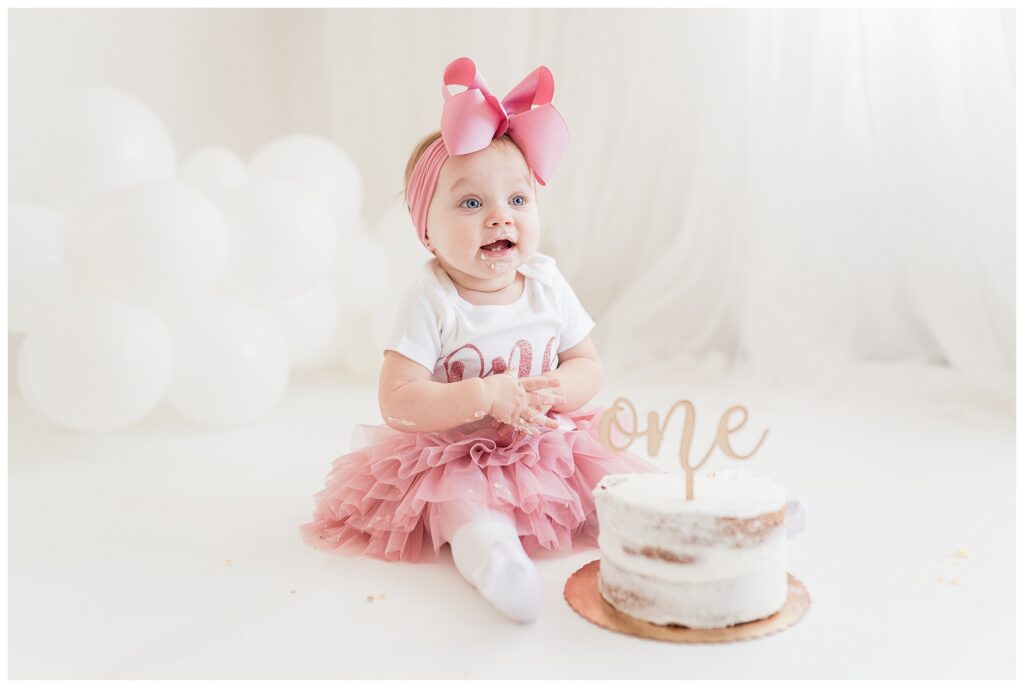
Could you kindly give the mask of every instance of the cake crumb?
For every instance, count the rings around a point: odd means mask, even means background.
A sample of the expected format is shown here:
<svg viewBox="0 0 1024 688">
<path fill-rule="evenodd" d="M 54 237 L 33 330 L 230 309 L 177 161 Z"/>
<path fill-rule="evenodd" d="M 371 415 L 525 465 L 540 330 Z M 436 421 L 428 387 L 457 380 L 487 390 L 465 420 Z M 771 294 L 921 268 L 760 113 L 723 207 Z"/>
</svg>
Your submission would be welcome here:
<svg viewBox="0 0 1024 688">
<path fill-rule="evenodd" d="M 390 423 L 395 423 L 406 427 L 415 426 L 417 422 L 406 419 L 390 417 L 389 415 L 386 420 Z"/>
</svg>

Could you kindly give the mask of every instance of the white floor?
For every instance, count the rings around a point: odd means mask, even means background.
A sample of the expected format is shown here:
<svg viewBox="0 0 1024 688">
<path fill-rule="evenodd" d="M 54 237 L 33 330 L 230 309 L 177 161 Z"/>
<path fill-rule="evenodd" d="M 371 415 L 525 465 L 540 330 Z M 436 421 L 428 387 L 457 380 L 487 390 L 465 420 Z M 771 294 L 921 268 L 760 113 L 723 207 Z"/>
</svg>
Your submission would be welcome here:
<svg viewBox="0 0 1024 688">
<path fill-rule="evenodd" d="M 132 429 L 102 436 L 60 430 L 31 414 L 15 393 L 9 397 L 9 672 L 10 678 L 882 678 L 1013 678 L 1015 669 L 1015 493 L 1013 381 L 987 388 L 966 385 L 950 371 L 870 367 L 850 379 L 796 395 L 740 382 L 691 384 L 669 388 L 611 386 L 595 401 L 608 404 L 619 393 L 632 399 L 640 412 L 665 409 L 677 397 L 695 401 L 699 419 L 693 461 L 702 457 L 720 412 L 733 402 L 748 406 L 751 418 L 736 442 L 741 451 L 769 427 L 765 448 L 742 467 L 774 475 L 809 509 L 808 529 L 789 545 L 789 571 L 805 582 L 813 601 L 807 617 L 785 632 L 753 641 L 712 645 L 671 644 L 612 634 L 578 617 L 561 596 L 569 574 L 598 556 L 596 549 L 538 562 L 545 587 L 542 617 L 530 627 L 511 624 L 485 604 L 446 559 L 441 565 L 405 565 L 326 554 L 303 545 L 296 527 L 306 519 L 332 459 L 346 451 L 354 422 L 378 423 L 375 386 L 332 379 L 296 381 L 272 416 L 258 425 L 230 430 L 207 430 L 162 410 Z M 677 467 L 678 418 L 657 461 Z M 735 463 L 719 454 L 706 469 Z"/>
</svg>

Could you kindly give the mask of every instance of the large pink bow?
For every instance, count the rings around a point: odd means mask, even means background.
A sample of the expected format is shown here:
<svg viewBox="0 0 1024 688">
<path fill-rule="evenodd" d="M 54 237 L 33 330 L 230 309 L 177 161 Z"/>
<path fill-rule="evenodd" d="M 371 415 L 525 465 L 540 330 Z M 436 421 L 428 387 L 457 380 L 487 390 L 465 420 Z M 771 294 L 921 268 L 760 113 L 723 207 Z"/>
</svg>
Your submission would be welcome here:
<svg viewBox="0 0 1024 688">
<path fill-rule="evenodd" d="M 500 101 L 491 93 L 472 59 L 463 57 L 453 61 L 445 68 L 442 90 L 445 99 L 440 126 L 445 147 L 451 157 L 485 149 L 493 139 L 507 133 L 520 149 L 539 183 L 544 186 L 561 159 L 568 142 L 568 131 L 564 119 L 551 103 L 554 87 L 552 74 L 544 65 L 533 71 Z M 448 91 L 451 85 L 465 85 L 465 91 L 453 95 Z"/>
</svg>

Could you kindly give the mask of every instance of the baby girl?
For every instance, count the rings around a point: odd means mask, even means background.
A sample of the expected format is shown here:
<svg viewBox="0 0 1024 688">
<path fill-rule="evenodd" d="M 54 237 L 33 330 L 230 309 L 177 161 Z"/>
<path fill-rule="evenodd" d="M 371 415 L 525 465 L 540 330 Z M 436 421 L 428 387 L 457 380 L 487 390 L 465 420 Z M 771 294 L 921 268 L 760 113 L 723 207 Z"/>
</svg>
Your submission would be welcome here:
<svg viewBox="0 0 1024 688">
<path fill-rule="evenodd" d="M 316 495 L 315 519 L 302 527 L 311 544 L 394 561 L 433 561 L 447 542 L 457 570 L 498 610 L 519 623 L 535 621 L 540 607 L 539 575 L 530 556 L 543 550 L 570 553 L 574 543 L 595 547 L 598 523 L 592 491 L 605 474 L 660 471 L 637 455 L 609 450 L 596 437 L 601 409 L 582 409 L 602 387 L 602 365 L 588 332 L 595 326 L 551 257 L 536 252 L 541 230 L 536 196 L 537 182 L 545 185 L 569 141 L 565 123 L 552 104 L 553 78 L 544 66 L 534 71 L 500 102 L 491 94 L 471 59 L 461 57 L 445 68 L 441 130 L 425 138 L 414 151 L 406 170 L 406 200 L 421 243 L 432 255 L 405 296 L 380 372 L 379 403 L 386 425 L 358 425 L 354 450 L 334 461 L 325 489 Z M 462 85 L 467 89 L 452 96 L 447 87 Z"/>
</svg>

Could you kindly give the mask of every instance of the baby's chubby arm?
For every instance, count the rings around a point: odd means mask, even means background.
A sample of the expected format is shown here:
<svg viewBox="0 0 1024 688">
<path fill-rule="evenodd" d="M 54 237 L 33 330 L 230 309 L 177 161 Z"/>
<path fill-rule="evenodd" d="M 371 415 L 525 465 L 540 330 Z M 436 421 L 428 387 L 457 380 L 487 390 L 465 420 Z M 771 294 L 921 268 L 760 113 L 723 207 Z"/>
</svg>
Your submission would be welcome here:
<svg viewBox="0 0 1024 688">
<path fill-rule="evenodd" d="M 388 349 L 380 372 L 378 395 L 381 414 L 388 426 L 403 432 L 426 432 L 446 429 L 484 417 L 490 408 L 482 378 L 470 378 L 457 382 L 443 384 L 432 381 L 430 371 L 406 357 Z"/>
<path fill-rule="evenodd" d="M 432 380 L 430 371 L 395 351 L 387 350 L 381 371 L 379 386 L 379 404 L 382 416 L 389 427 L 403 432 L 430 432 L 444 430 L 477 420 L 491 414 L 503 421 L 518 419 L 527 420 L 534 415 L 536 406 L 541 401 L 567 401 L 563 396 L 546 392 L 542 388 L 557 386 L 557 381 L 538 378 L 523 379 L 518 383 L 513 370 L 506 374 L 484 378 L 474 377 L 451 383 L 440 383 Z M 552 425 L 551 419 L 543 417 L 537 419 L 541 424 Z"/>
<path fill-rule="evenodd" d="M 559 381 L 558 393 L 566 399 L 565 403 L 556 403 L 551 408 L 557 412 L 569 412 L 580 408 L 593 399 L 600 390 L 603 383 L 603 369 L 598 352 L 588 335 L 577 344 L 558 355 L 559 363 L 555 370 L 544 373 L 543 377 L 553 377 Z"/>
</svg>

